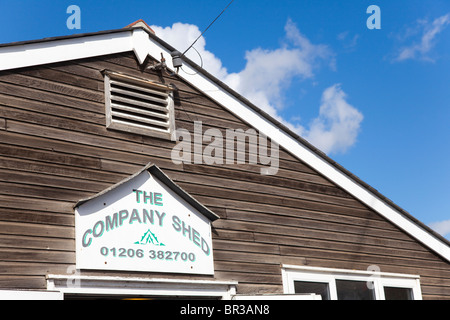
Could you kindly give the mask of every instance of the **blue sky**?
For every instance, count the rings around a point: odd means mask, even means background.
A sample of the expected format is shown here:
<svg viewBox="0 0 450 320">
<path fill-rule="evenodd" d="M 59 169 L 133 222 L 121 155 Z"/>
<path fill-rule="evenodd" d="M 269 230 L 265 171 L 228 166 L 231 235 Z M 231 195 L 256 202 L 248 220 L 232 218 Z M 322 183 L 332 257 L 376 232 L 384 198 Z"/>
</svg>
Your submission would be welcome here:
<svg viewBox="0 0 450 320">
<path fill-rule="evenodd" d="M 205 68 L 326 152 L 329 156 L 426 224 L 431 224 L 442 234 L 450 236 L 450 71 L 450 1 L 446 0 L 345 0 L 289 0 L 263 1 L 235 0 L 226 12 L 208 31 L 195 47 L 203 59 Z M 124 1 L 46 0 L 8 1 L 0 0 L 0 43 L 37 39 L 48 37 L 121 28 L 138 19 L 143 19 L 154 28 L 158 35 L 183 52 L 187 47 L 227 4 L 230 0 L 210 1 L 147 1 L 134 0 Z M 81 30 L 69 30 L 66 25 L 68 5 L 77 4 L 81 9 Z M 381 29 L 368 30 L 366 22 L 370 15 L 365 12 L 369 5 L 377 5 L 381 10 Z M 188 56 L 198 62 L 198 54 L 191 49 Z"/>
</svg>

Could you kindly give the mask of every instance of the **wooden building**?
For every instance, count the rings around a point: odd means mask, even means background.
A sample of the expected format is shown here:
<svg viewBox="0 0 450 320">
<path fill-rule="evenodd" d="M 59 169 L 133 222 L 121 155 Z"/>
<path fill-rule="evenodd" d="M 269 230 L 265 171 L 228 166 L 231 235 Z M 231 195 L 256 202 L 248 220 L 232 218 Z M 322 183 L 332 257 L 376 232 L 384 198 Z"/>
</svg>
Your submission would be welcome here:
<svg viewBox="0 0 450 320">
<path fill-rule="evenodd" d="M 156 297 L 194 297 L 231 299 L 251 296 L 287 298 L 357 299 L 450 299 L 450 243 L 275 120 L 184 56 L 182 68 L 177 74 L 171 55 L 175 50 L 145 26 L 132 25 L 124 29 L 0 45 L 0 298 L 82 298 L 106 296 L 112 298 L 135 296 Z M 238 149 L 238 135 L 244 133 L 247 142 L 245 149 Z M 236 135 L 229 140 L 225 139 L 230 132 Z"/>
</svg>

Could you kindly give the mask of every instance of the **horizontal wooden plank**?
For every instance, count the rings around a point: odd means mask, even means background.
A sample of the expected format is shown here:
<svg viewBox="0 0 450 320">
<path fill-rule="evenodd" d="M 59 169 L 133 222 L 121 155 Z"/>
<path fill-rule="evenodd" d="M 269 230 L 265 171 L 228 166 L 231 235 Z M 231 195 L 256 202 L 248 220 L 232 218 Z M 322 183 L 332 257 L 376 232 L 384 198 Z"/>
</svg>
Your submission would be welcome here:
<svg viewBox="0 0 450 320">
<path fill-rule="evenodd" d="M 13 290 L 22 289 L 46 289 L 47 285 L 46 280 L 44 276 L 21 276 L 23 275 L 16 276 L 4 275 L 0 275 L 0 288 L 7 289 L 15 289 Z"/>
<path fill-rule="evenodd" d="M 183 177 L 187 172 L 192 176 L 200 176 L 206 180 L 210 177 L 217 178 L 223 177 L 231 180 L 255 183 L 262 185 L 283 187 L 290 190 L 295 189 L 337 196 L 344 198 L 352 198 L 347 194 L 346 194 L 340 189 L 334 186 L 318 184 L 323 180 L 307 181 L 304 180 L 312 180 L 306 175 L 298 174 L 297 179 L 288 179 L 280 175 L 265 176 L 255 172 L 248 172 L 234 168 L 233 167 L 229 168 L 214 166 L 196 166 L 188 164 L 184 164 L 184 173 L 180 173 L 176 171 L 170 173 L 175 181 L 179 175 L 182 179 L 188 179 Z"/>
<path fill-rule="evenodd" d="M 350 217 L 341 215 L 337 215 L 333 213 L 323 213 L 319 212 L 312 214 L 308 214 L 308 211 L 292 210 L 290 214 L 286 216 L 280 212 L 282 208 L 278 207 L 279 211 L 275 213 L 261 212 L 250 212 L 243 210 L 227 209 L 227 219 L 231 220 L 250 221 L 272 225 L 289 226 L 298 226 L 304 228 L 323 230 L 333 230 L 352 233 L 358 233 L 368 229 L 374 229 L 374 233 L 381 233 L 389 230 L 386 235 L 392 234 L 392 231 L 399 233 L 398 228 L 383 221 L 369 219 L 359 219 L 355 217 Z M 411 238 L 406 237 L 402 237 L 403 240 L 411 240 Z M 275 206 L 272 206 L 274 212 L 277 210 Z"/>
<path fill-rule="evenodd" d="M 74 142 L 87 145 L 99 147 L 106 149 L 121 150 L 134 153 L 155 152 L 164 152 L 169 159 L 170 155 L 170 152 L 163 149 L 151 148 L 150 146 L 142 145 L 139 136 L 133 134 L 133 140 L 127 140 L 128 143 L 124 143 L 118 139 L 110 138 L 115 134 L 108 135 L 105 128 L 104 136 L 100 136 L 96 134 L 85 132 L 79 132 L 68 129 L 71 127 L 61 128 L 56 128 L 46 127 L 44 131 L 42 125 L 31 124 L 17 121 L 9 120 L 8 123 L 8 131 L 32 135 L 39 137 L 43 137 L 65 141 Z M 119 133 L 125 138 L 131 135 Z"/>
<path fill-rule="evenodd" d="M 308 229 L 306 228 L 301 231 L 304 236 L 281 235 L 253 232 L 252 235 L 255 242 L 268 242 L 292 246 L 322 247 L 334 249 L 338 250 L 340 246 L 354 249 L 363 246 L 372 246 L 380 250 L 396 250 L 398 249 L 405 250 L 404 254 L 411 255 L 419 255 L 423 254 L 429 257 L 431 253 L 419 244 L 411 240 L 411 241 L 386 238 L 383 237 L 369 236 L 363 238 L 359 235 L 355 234 L 341 233 L 337 235 L 333 233 L 315 228 Z"/>
<path fill-rule="evenodd" d="M 231 137 L 232 130 L 236 131 L 242 129 L 248 136 L 255 137 L 259 136 L 251 133 L 259 133 L 247 125 L 227 114 L 222 114 L 224 117 L 213 116 L 209 114 L 205 115 L 198 113 L 189 113 L 184 110 L 184 102 L 175 107 L 176 112 L 177 128 L 182 128 L 187 130 L 192 133 L 194 133 L 194 121 L 201 122 L 201 126 L 206 130 L 212 128 L 222 130 L 222 136 L 226 138 L 226 129 L 230 129 L 229 137 Z M 179 111 L 183 110 L 183 112 Z"/>
<path fill-rule="evenodd" d="M 230 250 L 214 250 L 214 257 L 215 261 L 224 261 L 234 263 L 249 263 L 268 264 L 272 265 L 275 264 L 279 264 L 282 260 L 280 255 L 272 254 L 267 254 L 247 252 L 237 252 Z"/>
<path fill-rule="evenodd" d="M 422 296 L 423 300 L 449 300 L 448 295 L 443 296 L 439 295 L 424 295 L 422 292 Z"/>
<path fill-rule="evenodd" d="M 72 239 L 52 239 L 45 237 L 33 237 L 26 235 L 6 235 L 0 234 L 0 247 L 7 248 L 13 248 L 22 249 L 20 248 L 35 249 L 57 251 L 67 251 L 71 252 L 75 251 L 75 241 Z"/>
<path fill-rule="evenodd" d="M 354 239 L 352 238 L 346 238 L 346 235 L 351 235 L 360 236 L 361 232 L 365 232 L 365 236 L 377 238 L 377 237 L 391 240 L 404 241 L 410 241 L 410 239 L 403 234 L 395 232 L 389 232 L 381 233 L 377 230 L 371 230 L 367 228 L 363 228 L 356 226 L 350 226 L 335 224 L 335 225 L 323 223 L 317 225 L 313 224 L 308 227 L 302 226 L 302 219 L 296 225 L 284 225 L 280 224 L 276 225 L 249 221 L 222 220 L 218 220 L 213 222 L 216 229 L 221 228 L 238 231 L 238 230 L 262 233 L 262 234 L 283 235 L 305 238 L 311 237 L 315 239 L 318 238 L 327 237 L 324 239 Z"/>
<path fill-rule="evenodd" d="M 43 250 L 23 249 L 19 249 L 15 248 L 13 249 L 1 248 L 0 246 L 0 260 L 5 261 L 11 261 L 34 262 L 62 263 L 68 264 L 71 263 L 75 263 L 75 252 L 57 251 Z"/>
<path fill-rule="evenodd" d="M 450 279 L 445 277 L 442 275 L 441 277 L 437 277 L 425 276 L 421 277 L 421 282 L 424 283 L 429 286 L 433 286 L 448 287 L 446 288 L 450 289 Z"/>
<path fill-rule="evenodd" d="M 97 136 L 112 137 L 116 137 L 120 139 L 124 139 L 133 140 L 138 142 L 142 142 L 142 136 L 133 134 L 129 134 L 111 130 L 107 130 L 104 123 L 87 123 L 81 116 L 75 119 L 66 118 L 62 119 L 60 115 L 54 116 L 56 109 L 50 114 L 46 114 L 35 112 L 37 110 L 21 109 L 8 107 L 0 108 L 0 116 L 13 120 L 31 123 L 46 126 L 46 131 L 50 128 L 58 128 L 74 132 L 89 133 Z M 170 150 L 176 145 L 172 141 L 166 144 L 167 151 L 170 155 L 169 148 Z M 14 131 L 13 123 L 8 129 Z M 87 113 L 83 118 L 90 118 Z M 159 149 L 161 149 L 162 145 L 158 145 Z"/>
<path fill-rule="evenodd" d="M 41 277 L 45 280 L 45 275 L 50 274 L 70 274 L 74 272 L 73 265 L 69 264 L 59 264 L 40 262 L 41 263 L 19 262 L 12 262 L 0 261 L 0 275 L 6 275 L 11 277 L 20 275 L 25 276 L 36 276 Z"/>
<path fill-rule="evenodd" d="M 0 226 L 0 234 L 7 235 L 24 235 L 42 237 L 50 238 L 75 239 L 75 231 L 73 227 L 61 226 L 56 226 L 39 224 L 33 223 L 23 223 L 9 222 L 1 221 Z"/>
<path fill-rule="evenodd" d="M 20 159 L 35 160 L 43 162 L 46 162 L 86 168 L 100 169 L 101 165 L 100 159 L 93 158 L 89 157 L 83 157 L 63 154 L 56 152 L 50 152 L 38 150 L 31 148 L 25 148 L 16 146 L 0 145 L 0 154 L 5 157 L 20 158 Z"/>
<path fill-rule="evenodd" d="M 428 262 L 434 263 L 434 256 L 428 252 L 419 252 L 411 250 L 399 249 L 401 248 L 393 249 L 391 248 L 365 244 L 360 242 L 354 243 L 345 243 L 338 241 L 325 241 L 317 239 L 313 240 L 309 238 L 304 239 L 296 238 L 296 242 L 293 241 L 289 246 L 281 245 L 277 238 L 283 238 L 283 236 L 271 236 L 263 235 L 260 240 L 256 239 L 257 243 L 247 242 L 242 241 L 234 242 L 223 240 L 214 240 L 213 246 L 215 250 L 229 250 L 230 246 L 235 251 L 263 253 L 273 254 L 288 255 L 292 254 L 297 255 L 298 252 L 302 252 L 301 256 L 305 256 L 304 251 L 310 249 L 319 251 L 324 250 L 330 250 L 342 256 L 346 255 L 363 255 L 380 256 L 384 258 L 402 259 L 406 258 L 408 259 L 413 256 L 424 264 Z M 327 254 L 328 257 L 332 258 L 332 254 Z"/>
<path fill-rule="evenodd" d="M 108 135 L 106 127 L 104 124 L 97 124 L 89 123 L 83 120 L 76 119 L 62 118 L 58 116 L 39 113 L 37 112 L 7 107 L 2 107 L 0 110 L 0 116 L 13 120 L 17 121 L 26 122 L 42 126 L 45 126 L 45 130 L 52 128 L 56 128 L 66 130 L 70 132 L 85 132 L 104 136 Z M 136 135 L 131 135 L 131 137 L 138 141 L 141 141 L 140 137 Z M 14 131 L 13 125 L 7 127 L 9 131 Z M 124 137 L 123 133 L 117 136 Z M 110 136 L 114 136 L 113 132 Z"/>
<path fill-rule="evenodd" d="M 237 262 L 219 261 L 215 261 L 214 267 L 215 271 L 223 271 L 242 272 L 264 274 L 281 275 L 280 265 L 278 264 L 269 265 L 269 264 L 245 263 Z M 217 274 L 214 275 L 217 277 Z"/>
<path fill-rule="evenodd" d="M 166 157 L 170 156 L 170 152 L 163 151 L 159 148 L 148 146 L 142 147 L 142 145 L 136 146 L 132 145 L 127 149 L 128 144 L 124 144 L 120 141 L 109 140 L 108 144 L 104 140 L 92 138 L 87 141 L 88 145 L 80 143 L 85 140 L 86 135 L 73 133 L 73 137 L 68 137 L 57 130 L 48 130 L 50 138 L 44 138 L 37 136 L 25 135 L 20 133 L 8 132 L 0 136 L 0 143 L 9 144 L 15 148 L 15 146 L 24 146 L 40 150 L 49 150 L 55 153 L 71 156 L 97 159 L 101 159 L 101 163 L 100 167 L 105 170 L 115 171 L 110 168 L 106 169 L 110 163 L 114 167 L 113 160 L 117 160 L 116 167 L 120 173 L 121 163 L 125 166 L 129 163 L 130 165 L 137 164 L 142 167 L 149 162 L 153 162 L 164 163 L 164 168 L 172 167 L 180 169 L 183 165 L 176 165 Z M 39 127 L 31 125 L 28 131 L 25 123 L 20 130 L 35 134 L 39 133 Z M 116 150 L 105 148 L 105 145 L 116 146 Z M 66 138 L 70 141 L 58 140 L 53 140 L 54 136 L 62 139 Z M 100 145 L 98 142 L 104 142 Z"/>
<path fill-rule="evenodd" d="M 263 213 L 291 217 L 309 218 L 313 221 L 317 220 L 320 221 L 339 222 L 352 225 L 366 226 L 369 219 L 376 226 L 381 227 L 384 229 L 392 229 L 397 230 L 397 228 L 369 210 L 349 211 L 341 213 L 338 213 L 334 211 L 325 212 L 280 206 L 276 206 L 269 204 L 263 204 L 255 203 L 251 206 L 245 205 L 236 201 L 228 199 L 224 199 L 222 203 L 226 210 L 232 214 L 239 215 L 239 212 L 244 211 L 257 214 Z M 216 201 L 218 206 L 220 202 L 213 199 L 207 198 L 212 201 L 212 203 L 208 202 L 209 206 L 213 206 Z"/>
<path fill-rule="evenodd" d="M 21 196 L 25 198 L 34 198 L 56 200 L 61 201 L 68 201 L 77 202 L 78 200 L 86 198 L 92 195 L 92 192 L 81 191 L 79 190 L 68 190 L 59 188 L 43 186 L 34 186 L 25 184 L 21 184 L 0 182 L 0 194 L 4 195 L 8 195 Z"/>
<path fill-rule="evenodd" d="M 433 300 L 437 299 L 444 300 L 450 300 L 450 289 L 447 287 L 437 286 L 433 286 L 421 285 L 421 288 L 422 294 L 425 298 L 428 297 Z"/>
<path fill-rule="evenodd" d="M 64 213 L 57 213 L 41 211 L 28 210 L 12 208 L 8 208 L 0 207 L 0 220 L 2 221 L 17 222 L 32 223 L 49 225 L 64 226 L 69 226 L 73 227 L 75 218 L 73 212 L 72 214 Z"/>
<path fill-rule="evenodd" d="M 173 179 L 177 181 L 180 185 L 190 185 L 203 186 L 207 188 L 215 189 L 217 186 L 221 186 L 221 189 L 236 190 L 242 190 L 246 192 L 253 192 L 254 194 L 269 195 L 281 195 L 285 198 L 301 199 L 327 203 L 349 207 L 362 208 L 366 208 L 359 202 L 350 198 L 345 198 L 324 194 L 317 192 L 313 192 L 314 188 L 311 184 L 306 184 L 298 185 L 299 187 L 303 187 L 305 189 L 297 189 L 281 187 L 270 185 L 269 186 L 251 181 L 241 181 L 233 179 L 229 179 L 225 176 L 221 178 L 216 177 L 182 173 L 177 175 L 173 174 Z"/>
<path fill-rule="evenodd" d="M 44 186 L 67 189 L 70 190 L 79 190 L 93 192 L 99 192 L 111 186 L 111 183 L 104 183 L 96 181 L 90 181 L 82 179 L 58 177 L 59 176 L 30 172 L 24 172 L 13 170 L 0 169 L 0 181 L 7 182 L 13 182 L 23 184 L 28 184 L 38 186 Z"/>
<path fill-rule="evenodd" d="M 96 68 L 92 68 L 80 65 L 77 61 L 69 61 L 65 62 L 61 62 L 52 64 L 45 66 L 52 70 L 60 71 L 66 74 L 78 76 L 83 79 L 90 79 L 99 81 L 103 81 L 103 76 L 101 72 Z M 83 61 L 95 61 L 98 59 L 83 59 Z M 36 68 L 43 68 L 40 66 Z"/>
<path fill-rule="evenodd" d="M 246 283 L 272 284 L 281 284 L 281 277 L 278 275 L 272 275 L 257 273 L 244 273 L 225 271 L 215 271 L 215 276 L 218 278 L 227 279 L 233 281 L 233 280 L 243 284 Z"/>
<path fill-rule="evenodd" d="M 72 119 L 81 120 L 88 123 L 95 123 L 103 125 L 107 124 L 106 123 L 106 118 L 104 113 L 98 113 L 90 111 L 77 109 L 70 107 L 62 106 L 46 102 L 38 101 L 17 97 L 9 96 L 11 95 L 0 94 L 0 105 L 10 107 L 27 111 L 33 111 L 42 114 L 54 115 L 56 114 L 60 117 L 68 118 Z"/>
<path fill-rule="evenodd" d="M 14 84 L 26 88 L 33 88 L 42 91 L 53 93 L 59 96 L 66 96 L 102 103 L 104 102 L 104 95 L 97 91 L 97 86 L 91 89 L 81 88 L 80 86 L 68 85 L 62 83 L 61 79 L 62 77 L 53 78 L 54 81 L 47 80 L 50 78 L 37 78 L 22 74 L 11 71 L 13 72 L 0 74 L 0 82 Z"/>
<path fill-rule="evenodd" d="M 188 100 L 181 101 L 181 100 L 177 103 L 175 103 L 175 118 L 185 120 L 192 122 L 197 121 L 208 121 L 205 119 L 226 119 L 231 128 L 242 127 L 242 121 L 238 118 L 229 112 L 224 109 L 219 108 L 211 103 L 207 104 L 194 103 Z"/>
<path fill-rule="evenodd" d="M 383 254 L 366 254 L 358 252 L 357 250 L 353 252 L 348 252 L 324 249 L 316 248 L 306 248 L 282 246 L 280 248 L 281 255 L 286 256 L 290 255 L 316 258 L 320 258 L 325 256 L 330 260 L 336 260 L 353 261 L 371 264 L 381 264 L 397 266 L 409 266 L 423 268 L 438 268 L 443 266 L 439 261 L 431 260 L 420 260 L 413 257 L 401 257 L 387 256 Z"/>
<path fill-rule="evenodd" d="M 37 67 L 33 67 L 25 69 L 21 69 L 19 72 L 20 74 L 37 78 L 45 80 L 51 80 L 59 83 L 63 83 L 78 88 L 82 88 L 91 90 L 95 90 L 99 89 L 99 81 L 94 80 L 89 78 L 88 74 L 90 74 L 88 70 L 83 70 L 82 75 L 78 75 L 69 69 L 64 70 L 64 66 L 58 70 L 58 67 L 51 68 L 48 66 L 41 66 Z M 96 74 L 101 76 L 99 72 L 96 72 Z"/>
<path fill-rule="evenodd" d="M 250 284 L 246 283 L 242 283 L 237 285 L 237 292 L 238 294 L 247 295 L 270 294 L 270 295 L 277 294 L 283 294 L 283 285 L 256 284 L 254 283 Z"/>
<path fill-rule="evenodd" d="M 365 241 L 355 242 L 348 242 L 314 239 L 303 239 L 297 238 L 296 244 L 283 245 L 285 255 L 291 248 L 294 253 L 296 249 L 301 248 L 332 250 L 336 252 L 345 252 L 351 254 L 356 254 L 381 255 L 385 257 L 408 258 L 412 256 L 423 261 L 427 260 L 430 261 L 435 261 L 434 255 L 428 252 L 421 251 L 417 251 L 413 249 L 406 249 L 399 247 L 393 247 L 369 244 Z M 265 239 L 266 237 L 256 237 L 257 241 L 262 238 Z M 269 236 L 268 239 L 273 238 Z M 281 243 L 277 241 L 276 243 Z"/>
<path fill-rule="evenodd" d="M 227 206 L 236 209 L 244 208 L 254 203 L 271 205 L 303 209 L 323 212 L 328 213 L 346 214 L 348 212 L 357 213 L 366 210 L 363 209 L 347 207 L 325 203 L 320 203 L 312 201 L 299 199 L 286 198 L 281 195 L 279 196 L 271 196 L 264 194 L 264 195 L 247 192 L 241 190 L 237 191 L 226 190 L 222 190 L 218 188 L 209 188 L 198 186 L 179 184 L 184 186 L 186 190 L 200 201 L 204 201 L 204 204 L 209 205 L 217 205 L 223 201 L 227 201 Z M 236 202 L 231 205 L 230 201 Z"/>
<path fill-rule="evenodd" d="M 414 275 L 420 275 L 421 277 L 421 285 L 426 284 L 425 280 L 422 277 L 434 277 L 437 275 L 441 275 L 444 277 L 450 277 L 449 269 L 431 268 L 423 266 L 418 266 L 385 264 L 375 260 L 369 262 L 356 260 L 342 260 L 330 259 L 326 257 L 317 258 L 304 256 L 280 256 L 281 264 L 286 264 L 302 266 L 310 266 L 328 268 L 346 269 L 353 270 L 359 270 L 364 271 L 368 269 L 371 265 L 375 265 L 379 267 L 381 272 L 409 274 Z"/>
<path fill-rule="evenodd" d="M 31 210 L 47 212 L 66 213 L 73 214 L 73 203 L 69 202 L 53 200 L 37 199 L 15 196 L 7 195 L 9 196 L 0 195 L 0 207 L 5 208 L 12 208 L 24 210 Z"/>
<path fill-rule="evenodd" d="M 213 239 L 213 246 L 214 250 L 230 250 L 242 252 L 251 252 L 258 253 L 271 254 L 280 255 L 280 250 L 279 245 L 276 243 L 272 244 L 266 243 L 246 242 L 242 241 L 233 241 L 217 239 Z"/>
<path fill-rule="evenodd" d="M 37 136 L 26 135 L 21 133 L 10 132 L 6 132 L 0 136 L 0 143 L 9 144 L 15 146 L 33 147 L 34 149 L 43 150 L 48 150 L 65 154 L 78 156 L 91 157 L 101 159 L 106 159 L 127 162 L 125 161 L 140 163 L 146 163 L 150 157 L 145 154 L 140 154 L 134 153 L 130 157 L 130 153 L 125 150 L 116 150 L 108 149 L 107 151 L 100 145 L 86 145 L 82 144 L 77 141 L 63 141 L 50 138 L 45 138 Z M 32 130 L 33 134 L 36 131 Z"/>
<path fill-rule="evenodd" d="M 17 133 L 23 133 L 41 137 L 46 137 L 65 141 L 76 142 L 79 144 L 86 144 L 92 146 L 96 146 L 100 145 L 107 149 L 111 148 L 118 150 L 128 151 L 139 154 L 147 154 L 153 157 L 164 157 L 170 159 L 171 155 L 171 149 L 164 149 L 146 145 L 130 143 L 122 144 L 117 140 L 115 139 L 84 133 L 45 127 L 46 128 L 44 132 L 40 126 L 10 120 L 8 130 Z M 313 181 L 315 182 L 320 181 L 321 184 L 332 185 L 322 178 L 309 174 L 296 173 L 288 170 L 280 169 L 278 175 L 290 178 L 296 180 L 301 179 Z M 255 173 L 260 174 L 260 166 L 250 165 L 242 165 L 234 164 L 228 166 L 233 170 L 240 170 L 244 174 L 250 169 Z M 195 166 L 191 169 L 197 170 L 197 165 L 188 165 L 186 166 Z M 205 165 L 202 167 L 209 167 Z"/>
<path fill-rule="evenodd" d="M 123 175 L 113 173 L 99 170 L 79 168 L 70 166 L 64 166 L 47 163 L 26 160 L 6 158 L 0 156 L 0 167 L 11 170 L 26 171 L 52 175 L 90 180 L 115 183 L 125 178 L 125 176 Z"/>
<path fill-rule="evenodd" d="M 73 135 L 74 134 L 78 136 L 77 138 L 80 142 L 79 135 L 74 132 L 75 131 L 81 132 L 84 134 L 88 132 L 93 134 L 96 138 L 100 135 L 105 137 L 114 136 L 125 138 L 124 133 L 116 133 L 112 131 L 107 131 L 103 125 L 89 125 L 82 121 L 72 121 L 67 119 L 61 122 L 60 118 L 48 115 L 36 114 L 30 113 L 27 111 L 8 108 L 4 108 L 2 111 L 3 115 L 10 118 L 46 126 L 44 133 L 41 128 L 37 129 L 40 135 L 45 134 L 54 137 L 50 135 L 56 131 L 49 128 L 50 127 L 60 128 L 70 131 L 70 135 L 68 131 L 59 131 L 59 135 L 64 137 Z M 8 129 L 13 132 L 27 132 L 25 133 L 35 134 L 36 130 L 32 132 L 32 127 L 27 126 L 23 127 L 23 121 L 20 127 L 14 122 L 12 120 Z M 154 154 L 163 151 L 166 156 L 170 155 L 171 149 L 174 145 L 173 143 L 169 143 L 166 150 L 162 150 L 160 146 L 153 148 L 153 152 L 148 152 Z M 288 162 L 281 160 L 281 167 L 289 167 L 296 170 L 297 166 L 293 166 Z M 305 175 L 300 173 L 301 177 L 307 180 L 310 179 L 317 179 L 318 175 Z M 311 171 L 304 166 L 298 164 L 298 168 L 309 171 Z M 323 178 L 320 178 L 321 183 L 329 185 Z M 103 142 L 102 145 L 110 146 L 110 143 Z M 140 140 L 139 136 L 132 135 L 135 139 Z M 253 170 L 259 172 L 261 168 L 257 167 Z M 244 167 L 235 164 L 234 167 Z M 248 166 L 244 166 L 245 170 L 249 168 Z M 24 131 L 27 127 L 31 130 Z"/>
<path fill-rule="evenodd" d="M 98 113 L 104 113 L 104 103 L 99 102 L 95 102 L 83 99 L 68 96 L 58 95 L 51 92 L 43 91 L 28 87 L 24 87 L 19 85 L 3 82 L 1 82 L 0 91 L 1 94 L 15 96 L 13 97 L 25 98 L 33 100 L 45 102 L 62 106 L 72 107 L 76 109 L 87 110 Z"/>
<path fill-rule="evenodd" d="M 223 239 L 234 240 L 254 241 L 254 237 L 253 232 L 248 232 L 239 230 L 239 231 L 224 229 L 222 229 L 216 228 L 213 223 L 212 227 L 213 239 L 218 239 L 225 240 Z"/>
<path fill-rule="evenodd" d="M 117 161 L 106 160 L 102 160 L 102 169 L 107 170 L 112 172 L 116 172 L 123 173 L 131 175 L 143 169 L 143 167 L 149 163 L 149 162 L 156 165 L 162 169 L 164 169 L 177 167 L 181 169 L 183 165 L 173 164 L 174 163 L 170 160 L 158 157 L 145 157 L 142 162 L 137 164 L 125 162 Z"/>
<path fill-rule="evenodd" d="M 323 185 L 335 187 L 334 185 L 320 177 L 305 173 L 292 171 L 283 169 L 279 169 L 276 175 L 266 176 L 262 176 L 260 171 L 262 166 L 250 165 L 249 164 L 243 165 L 232 164 L 219 166 L 215 165 L 193 164 L 185 163 L 184 166 L 185 171 L 192 173 L 203 175 L 220 176 L 224 176 L 238 180 L 245 180 L 257 182 L 269 182 L 270 184 L 271 179 L 282 179 L 284 180 L 273 182 L 272 184 L 277 185 L 281 185 L 285 184 L 288 187 L 299 182 L 305 182 L 317 184 L 319 187 Z M 289 183 L 289 179 L 294 182 Z"/>
<path fill-rule="evenodd" d="M 295 218 L 307 219 L 313 223 L 316 221 L 328 223 L 337 223 L 360 226 L 363 227 L 372 227 L 384 230 L 398 230 L 397 227 L 388 222 L 374 218 L 372 213 L 369 210 L 366 215 L 359 215 L 361 216 L 323 212 L 307 210 L 296 208 L 295 209 L 278 206 L 264 205 L 255 207 L 235 209 L 230 207 L 226 209 L 227 215 L 231 220 L 256 221 L 266 223 L 284 224 L 289 223 L 299 223 L 299 221 L 294 219 L 291 220 L 290 217 Z"/>
</svg>

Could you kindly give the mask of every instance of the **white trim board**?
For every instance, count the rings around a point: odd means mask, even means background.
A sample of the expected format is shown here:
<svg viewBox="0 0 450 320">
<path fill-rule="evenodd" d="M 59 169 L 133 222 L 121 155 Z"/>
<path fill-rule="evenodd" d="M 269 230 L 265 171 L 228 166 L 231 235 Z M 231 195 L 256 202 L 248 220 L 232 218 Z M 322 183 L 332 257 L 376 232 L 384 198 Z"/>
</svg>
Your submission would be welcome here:
<svg viewBox="0 0 450 320">
<path fill-rule="evenodd" d="M 3 288 L 0 292 L 0 300 L 42 300 L 63 300 L 63 293 L 58 291 L 52 291 L 30 290 L 4 290 Z"/>
<path fill-rule="evenodd" d="M 146 296 L 165 296 L 169 297 L 180 296 L 189 297 L 218 298 L 226 300 L 230 300 L 236 293 L 236 287 L 239 282 L 233 281 L 205 280 L 177 279 L 155 278 L 147 278 L 103 276 L 73 275 L 57 275 L 49 274 L 47 277 L 47 290 L 61 292 L 64 294 L 87 295 L 120 295 L 135 296 L 139 295 Z"/>
<path fill-rule="evenodd" d="M 407 217 L 401 212 L 387 203 L 380 197 L 362 185 L 295 138 L 289 133 L 253 108 L 230 89 L 220 85 L 220 81 L 203 71 L 199 72 L 199 68 L 185 58 L 183 68 L 188 73 L 180 73 L 179 76 L 232 113 L 250 124 L 260 132 L 264 134 L 327 178 L 335 183 L 366 205 L 374 210 L 413 237 L 450 262 L 450 246 L 432 233 Z M 0 47 L 0 70 L 8 70 L 16 68 L 71 60 L 123 52 L 133 51 L 142 65 L 148 55 L 157 58 L 163 53 L 166 58 L 170 57 L 171 51 L 170 46 L 150 35 L 141 28 L 128 29 L 121 31 L 115 31 L 110 33 L 94 34 L 71 38 L 65 38 Z M 165 61 L 169 69 L 174 69 L 170 58 Z"/>
<path fill-rule="evenodd" d="M 283 264 L 281 269 L 282 273 L 283 288 L 284 294 L 291 294 L 295 293 L 294 281 L 306 281 L 327 283 L 329 287 L 329 292 L 331 300 L 338 300 L 335 280 L 347 280 L 371 282 L 373 287 L 376 300 L 385 300 L 384 287 L 408 288 L 412 290 L 414 300 L 422 300 L 422 294 L 420 280 L 420 276 L 416 275 L 392 273 L 376 271 L 369 271 L 316 267 L 288 265 Z"/>
</svg>

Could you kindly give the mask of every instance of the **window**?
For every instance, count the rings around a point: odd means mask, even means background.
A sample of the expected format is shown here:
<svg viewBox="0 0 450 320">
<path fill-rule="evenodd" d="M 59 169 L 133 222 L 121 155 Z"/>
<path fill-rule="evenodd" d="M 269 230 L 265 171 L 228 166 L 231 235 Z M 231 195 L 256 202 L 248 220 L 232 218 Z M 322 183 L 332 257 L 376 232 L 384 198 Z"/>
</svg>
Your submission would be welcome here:
<svg viewBox="0 0 450 320">
<path fill-rule="evenodd" d="M 313 293 L 321 296 L 321 300 L 330 300 L 329 287 L 328 283 L 317 282 L 299 281 L 294 281 L 294 289 L 296 294 L 308 294 Z"/>
<path fill-rule="evenodd" d="M 321 296 L 323 300 L 422 300 L 419 276 L 371 271 L 364 271 L 297 266 L 283 265 L 282 271 L 284 291 L 285 294 L 302 294 L 313 293 Z"/>
<path fill-rule="evenodd" d="M 413 300 L 412 289 L 410 288 L 387 287 L 384 287 L 384 292 L 386 301 L 387 300 Z"/>
<path fill-rule="evenodd" d="M 375 300 L 374 286 L 372 282 L 359 281 L 349 280 L 336 280 L 336 287 L 338 300 Z"/>
<path fill-rule="evenodd" d="M 168 86 L 147 80 L 128 76 L 123 74 L 109 72 L 105 72 L 105 98 L 106 120 L 107 128 L 145 135 L 168 139 L 175 140 L 175 129 L 174 108 L 172 94 L 172 88 Z"/>
</svg>

